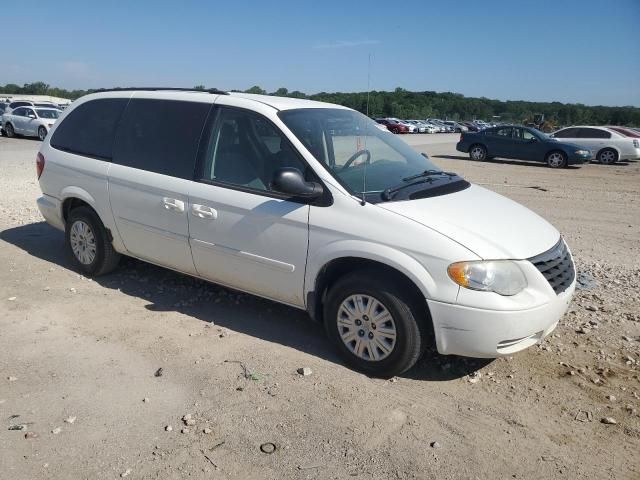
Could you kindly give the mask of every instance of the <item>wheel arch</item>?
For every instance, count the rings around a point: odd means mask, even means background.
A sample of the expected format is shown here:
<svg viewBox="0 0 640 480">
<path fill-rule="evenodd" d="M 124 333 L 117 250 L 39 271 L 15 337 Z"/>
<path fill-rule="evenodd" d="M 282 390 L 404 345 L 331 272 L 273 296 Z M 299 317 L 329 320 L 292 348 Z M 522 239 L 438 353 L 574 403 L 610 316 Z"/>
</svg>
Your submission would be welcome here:
<svg viewBox="0 0 640 480">
<path fill-rule="evenodd" d="M 62 202 L 61 203 L 61 216 L 65 223 L 71 210 L 80 206 L 86 206 L 92 209 L 101 220 L 102 222 L 102 219 L 96 207 L 96 201 L 87 191 L 79 187 L 69 186 L 63 189 L 61 193 Z"/>
<path fill-rule="evenodd" d="M 331 255 L 316 255 L 315 260 L 310 261 L 307 268 L 305 283 L 305 294 L 307 311 L 314 320 L 322 322 L 323 314 L 323 307 L 327 291 L 334 282 L 347 272 L 363 269 L 370 269 L 380 271 L 391 277 L 396 281 L 404 283 L 413 296 L 427 307 L 425 298 L 430 298 L 436 287 L 436 282 L 425 268 L 414 259 L 403 253 L 388 247 L 381 246 L 378 250 L 373 251 L 363 246 L 359 248 L 354 245 L 340 253 L 336 252 Z"/>
<path fill-rule="evenodd" d="M 608 145 L 603 147 L 598 150 L 595 156 L 595 160 L 600 154 L 600 153 L 606 150 L 612 150 L 616 152 L 618 159 L 618 161 L 621 157 L 622 153 L 620 149 L 617 146 L 613 145 Z"/>
</svg>

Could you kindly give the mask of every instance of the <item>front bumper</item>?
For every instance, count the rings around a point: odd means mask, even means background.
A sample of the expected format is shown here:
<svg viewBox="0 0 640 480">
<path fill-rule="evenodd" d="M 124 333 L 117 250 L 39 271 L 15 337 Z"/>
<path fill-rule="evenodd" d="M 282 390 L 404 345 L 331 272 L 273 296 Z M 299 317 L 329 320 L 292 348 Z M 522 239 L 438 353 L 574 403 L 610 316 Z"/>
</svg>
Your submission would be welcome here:
<svg viewBox="0 0 640 480">
<path fill-rule="evenodd" d="M 553 331 L 568 308 L 575 289 L 575 279 L 570 287 L 547 303 L 532 309 L 513 311 L 488 310 L 427 300 L 433 322 L 438 353 L 447 355 L 451 354 L 479 358 L 494 358 L 509 355 L 527 348 L 537 343 Z"/>
<path fill-rule="evenodd" d="M 576 154 L 569 156 L 567 164 L 571 165 L 582 164 L 589 163 L 592 159 L 592 155 L 574 155 Z"/>
<path fill-rule="evenodd" d="M 59 200 L 51 196 L 45 194 L 37 199 L 37 205 L 46 222 L 58 229 L 64 231 L 65 227 L 63 218 L 62 217 L 62 213 L 61 204 Z"/>
</svg>

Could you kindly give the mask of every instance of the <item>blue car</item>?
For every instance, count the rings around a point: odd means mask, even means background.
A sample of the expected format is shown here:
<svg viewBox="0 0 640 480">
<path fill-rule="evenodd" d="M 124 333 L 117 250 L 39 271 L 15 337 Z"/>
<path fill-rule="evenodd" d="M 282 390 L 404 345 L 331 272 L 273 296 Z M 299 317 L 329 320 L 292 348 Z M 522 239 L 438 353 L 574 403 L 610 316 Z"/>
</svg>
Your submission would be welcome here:
<svg viewBox="0 0 640 480">
<path fill-rule="evenodd" d="M 551 168 L 560 168 L 587 163 L 591 160 L 591 152 L 583 147 L 569 143 L 560 142 L 533 128 L 515 125 L 493 127 L 477 132 L 468 132 L 462 133 L 456 149 L 461 152 L 468 153 L 472 160 L 481 161 L 496 157 L 544 162 Z"/>
</svg>

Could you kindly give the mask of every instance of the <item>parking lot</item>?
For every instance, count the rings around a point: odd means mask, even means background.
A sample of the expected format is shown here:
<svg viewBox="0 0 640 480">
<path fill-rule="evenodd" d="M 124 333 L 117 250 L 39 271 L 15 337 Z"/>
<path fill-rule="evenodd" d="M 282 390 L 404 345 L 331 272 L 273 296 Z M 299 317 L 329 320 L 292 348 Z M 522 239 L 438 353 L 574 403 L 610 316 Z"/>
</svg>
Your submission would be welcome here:
<svg viewBox="0 0 640 480">
<path fill-rule="evenodd" d="M 34 174 L 38 140 L 0 138 L 0 371 L 0 410 L 4 428 L 0 429 L 0 478 L 217 478 L 240 479 L 540 478 L 633 479 L 640 475 L 640 161 L 552 170 L 543 164 L 498 159 L 474 163 L 455 149 L 459 134 L 411 135 L 400 137 L 444 169 L 522 203 L 557 226 L 575 255 L 580 284 L 571 309 L 545 343 L 508 358 L 482 361 L 429 354 L 407 374 L 390 380 L 372 379 L 346 368 L 332 349 L 321 326 L 310 322 L 303 312 L 129 259 L 114 273 L 91 281 L 72 271 L 63 251 L 63 234 L 43 223 L 34 201 L 40 193 Z M 311 376 L 298 375 L 300 367 L 310 367 Z M 27 425 L 24 431 L 8 429 L 17 424 Z"/>
</svg>

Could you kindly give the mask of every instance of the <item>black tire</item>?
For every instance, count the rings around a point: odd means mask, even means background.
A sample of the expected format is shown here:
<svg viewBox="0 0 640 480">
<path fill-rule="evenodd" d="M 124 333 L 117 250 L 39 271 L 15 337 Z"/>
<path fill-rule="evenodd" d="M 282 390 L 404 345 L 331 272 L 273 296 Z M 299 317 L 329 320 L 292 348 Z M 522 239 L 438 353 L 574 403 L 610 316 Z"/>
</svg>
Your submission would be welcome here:
<svg viewBox="0 0 640 480">
<path fill-rule="evenodd" d="M 547 153 L 545 160 L 546 164 L 551 168 L 566 168 L 568 164 L 568 159 L 566 153 L 559 150 L 555 150 Z"/>
<path fill-rule="evenodd" d="M 485 146 L 481 144 L 475 144 L 470 146 L 469 151 L 469 156 L 471 160 L 478 161 L 483 161 L 487 159 L 487 150 Z"/>
<path fill-rule="evenodd" d="M 69 213 L 65 228 L 65 241 L 67 252 L 71 257 L 76 268 L 89 276 L 99 276 L 110 272 L 116 268 L 120 259 L 120 254 L 114 250 L 107 231 L 95 211 L 88 207 L 82 206 L 74 209 Z M 93 259 L 90 263 L 82 263 L 73 250 L 71 242 L 72 228 L 76 222 L 82 222 L 88 226 L 93 234 L 95 249 L 95 255 Z"/>
<path fill-rule="evenodd" d="M 7 137 L 10 138 L 16 137 L 15 136 L 15 131 L 12 125 L 13 124 L 7 123 L 4 127 L 5 132 Z"/>
<path fill-rule="evenodd" d="M 42 142 L 46 138 L 47 132 L 46 128 L 42 126 L 38 128 L 38 137 Z"/>
<path fill-rule="evenodd" d="M 397 134 L 401 133 L 400 132 L 398 128 L 392 128 L 392 133 Z"/>
<path fill-rule="evenodd" d="M 617 151 L 611 148 L 604 148 L 597 153 L 596 158 L 599 163 L 604 164 L 613 164 L 617 162 L 619 158 Z"/>
<path fill-rule="evenodd" d="M 426 304 L 421 305 L 419 300 L 408 293 L 411 289 L 403 288 L 402 282 L 395 281 L 394 277 L 370 270 L 360 270 L 346 275 L 338 280 L 329 290 L 324 307 L 324 323 L 328 335 L 347 364 L 356 369 L 374 377 L 389 378 L 402 373 L 411 368 L 417 361 L 426 348 L 430 338 L 428 324 Z M 396 335 L 395 345 L 387 357 L 377 361 L 360 358 L 348 348 L 341 338 L 338 323 L 338 316 L 341 304 L 352 295 L 366 295 L 372 297 L 383 305 L 389 312 L 395 325 Z M 368 320 L 363 316 L 364 322 Z"/>
</svg>

